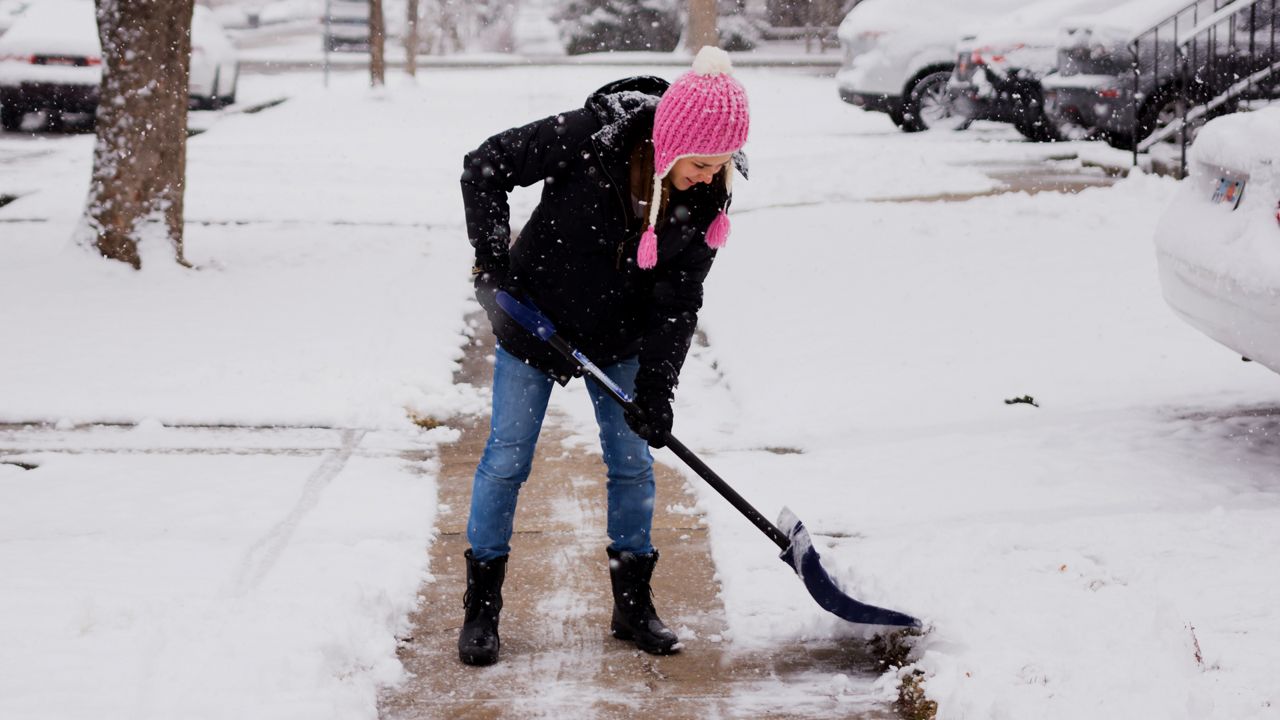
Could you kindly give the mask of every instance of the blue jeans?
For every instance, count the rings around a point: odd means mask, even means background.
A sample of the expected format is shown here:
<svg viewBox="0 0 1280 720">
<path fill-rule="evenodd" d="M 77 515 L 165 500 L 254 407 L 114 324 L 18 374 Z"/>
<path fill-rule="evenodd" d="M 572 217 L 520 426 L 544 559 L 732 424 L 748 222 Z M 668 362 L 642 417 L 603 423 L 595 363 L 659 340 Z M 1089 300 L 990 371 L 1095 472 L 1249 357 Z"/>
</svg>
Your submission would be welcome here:
<svg viewBox="0 0 1280 720">
<path fill-rule="evenodd" d="M 496 352 L 490 434 L 474 477 L 467 533 L 475 560 L 486 561 L 509 554 L 518 494 L 529 473 L 554 382 L 552 378 L 498 347 Z M 651 531 L 655 494 L 652 458 L 647 443 L 630 430 L 624 419 L 622 409 L 593 379 L 587 379 L 587 387 L 594 406 L 607 474 L 607 531 L 612 549 L 640 554 L 652 554 Z M 613 381 L 631 394 L 640 362 L 634 357 L 601 368 Z"/>
</svg>

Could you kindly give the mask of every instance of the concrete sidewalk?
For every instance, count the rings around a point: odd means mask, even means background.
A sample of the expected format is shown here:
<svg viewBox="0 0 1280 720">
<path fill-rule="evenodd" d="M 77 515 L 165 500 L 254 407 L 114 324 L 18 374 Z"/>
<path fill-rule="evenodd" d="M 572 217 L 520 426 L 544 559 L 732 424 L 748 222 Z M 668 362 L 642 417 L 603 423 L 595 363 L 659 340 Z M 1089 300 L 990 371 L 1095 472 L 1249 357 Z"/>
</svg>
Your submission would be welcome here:
<svg viewBox="0 0 1280 720">
<path fill-rule="evenodd" d="M 561 716 L 576 718 L 891 718 L 891 706 L 873 698 L 870 687 L 878 673 L 860 644 L 797 645 L 762 653 L 738 653 L 725 635 L 725 620 L 703 518 L 686 509 L 696 503 L 682 477 L 670 468 L 657 465 L 658 499 L 654 523 L 654 543 L 663 553 L 654 577 L 655 604 L 664 620 L 681 635 L 686 649 L 676 656 L 651 657 L 608 635 L 612 603 L 606 557 L 604 468 L 600 457 L 561 446 L 568 433 L 561 418 L 551 415 L 543 432 L 533 474 L 523 490 L 504 595 L 501 660 L 494 667 L 474 668 L 460 664 L 455 645 L 463 614 L 465 530 L 472 474 L 487 435 L 487 417 L 465 423 L 462 439 L 442 451 L 439 483 L 441 504 L 430 565 L 435 581 L 422 588 L 423 604 L 413 619 L 414 635 L 402 642 L 400 657 L 413 678 L 408 684 L 383 698 L 380 715 L 388 720 L 522 718 Z M 487 384 L 491 366 L 483 358 L 492 350 L 484 340 L 471 348 L 459 381 Z M 489 339 L 487 328 L 477 336 Z"/>
</svg>

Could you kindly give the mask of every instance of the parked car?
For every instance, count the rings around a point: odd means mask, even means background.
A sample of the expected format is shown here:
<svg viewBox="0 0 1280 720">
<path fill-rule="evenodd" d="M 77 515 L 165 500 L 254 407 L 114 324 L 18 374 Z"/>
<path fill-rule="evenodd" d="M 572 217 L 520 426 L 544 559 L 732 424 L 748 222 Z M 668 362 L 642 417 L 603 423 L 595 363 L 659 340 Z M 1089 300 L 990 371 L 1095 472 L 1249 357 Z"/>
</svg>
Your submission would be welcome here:
<svg viewBox="0 0 1280 720">
<path fill-rule="evenodd" d="M 1191 148 L 1190 174 L 1157 225 L 1156 242 L 1159 276 L 1165 301 L 1189 324 L 1239 354 L 1280 373 L 1280 241 L 1280 106 L 1233 114 L 1210 120 L 1201 130 Z"/>
<path fill-rule="evenodd" d="M 1046 113 L 1057 123 L 1089 129 L 1117 147 L 1130 148 L 1180 115 L 1183 103 L 1198 104 L 1217 96 L 1237 80 L 1280 60 L 1280 43 L 1276 42 L 1280 21 L 1280 0 L 1238 0 L 1232 4 L 1214 0 L 1131 0 L 1108 11 L 1067 21 L 1061 33 L 1057 71 L 1044 80 Z M 1194 38 L 1196 45 L 1183 55 L 1189 63 L 1190 85 L 1183 83 L 1176 42 Z M 1273 79 L 1250 89 L 1256 96 L 1241 96 L 1243 102 L 1278 96 L 1280 89 Z M 1134 46 L 1138 47 L 1136 82 L 1134 68 Z M 1233 111 L 1233 107 L 1219 107 L 1218 113 Z"/>
<path fill-rule="evenodd" d="M 26 10 L 10 30 L 0 38 L 0 126 L 7 130 L 19 130 L 26 113 L 44 110 L 56 113 L 91 113 L 96 109 L 102 70 L 102 59 L 94 3 L 87 0 L 40 0 Z M 192 48 L 189 89 L 192 104 L 197 107 L 216 108 L 234 102 L 238 80 L 238 64 L 234 48 L 207 7 L 197 5 L 192 22 Z"/>
<path fill-rule="evenodd" d="M 949 84 L 956 112 L 972 120 L 987 120 L 1011 123 L 1026 137 L 1039 141 L 1069 140 L 1070 133 L 1050 122 L 1044 113 L 1041 79 L 1056 68 L 1059 26 L 1066 17 L 1100 11 L 1115 4 L 1115 0 L 1039 0 L 988 24 L 975 34 L 965 36 L 958 44 L 955 68 Z"/>
<path fill-rule="evenodd" d="M 935 128 L 958 129 L 968 125 L 968 119 L 954 113 L 947 85 L 955 64 L 955 48 L 964 27 L 996 18 L 1025 4 L 1024 0 L 863 0 L 846 15 L 837 32 L 843 50 L 843 65 L 836 76 L 841 99 L 865 109 L 888 113 L 894 123 L 909 132 Z"/>
</svg>

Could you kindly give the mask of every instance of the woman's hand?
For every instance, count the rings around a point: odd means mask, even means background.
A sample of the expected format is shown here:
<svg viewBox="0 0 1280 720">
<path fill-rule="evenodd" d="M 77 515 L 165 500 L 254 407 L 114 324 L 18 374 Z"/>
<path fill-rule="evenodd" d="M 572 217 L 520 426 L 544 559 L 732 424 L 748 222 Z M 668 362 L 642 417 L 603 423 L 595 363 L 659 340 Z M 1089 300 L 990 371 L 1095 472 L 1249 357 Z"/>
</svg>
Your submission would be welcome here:
<svg viewBox="0 0 1280 720">
<path fill-rule="evenodd" d="M 638 411 L 625 411 L 624 417 L 629 427 L 652 447 L 659 448 L 665 447 L 673 422 L 673 413 L 670 399 L 661 393 L 640 391 L 634 401 Z"/>
<path fill-rule="evenodd" d="M 513 288 L 508 276 L 508 269 L 499 267 L 485 270 L 479 268 L 473 269 L 475 294 L 477 300 L 489 317 L 491 324 L 496 326 L 498 318 L 504 315 L 496 300 L 496 295 L 499 290 L 505 290 L 512 294 Z"/>
</svg>

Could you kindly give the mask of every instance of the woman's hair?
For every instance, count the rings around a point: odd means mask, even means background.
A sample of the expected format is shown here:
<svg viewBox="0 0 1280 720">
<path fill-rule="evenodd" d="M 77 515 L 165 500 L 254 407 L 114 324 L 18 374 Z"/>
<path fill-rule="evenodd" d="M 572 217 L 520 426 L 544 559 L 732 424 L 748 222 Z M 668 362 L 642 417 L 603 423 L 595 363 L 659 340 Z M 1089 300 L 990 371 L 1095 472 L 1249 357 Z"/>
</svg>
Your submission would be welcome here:
<svg viewBox="0 0 1280 720">
<path fill-rule="evenodd" d="M 655 170 L 655 156 L 653 144 L 650 139 L 646 138 L 635 144 L 632 150 L 629 164 L 631 189 L 646 209 L 653 200 L 653 184 L 652 180 Z M 666 205 L 670 194 L 671 180 L 665 177 L 661 185 L 661 195 L 659 209 L 659 223 L 664 223 L 667 209 Z"/>
<path fill-rule="evenodd" d="M 652 180 L 655 170 L 655 155 L 652 141 L 646 138 L 636 143 L 632 150 L 629 163 L 631 190 L 642 203 L 646 209 L 653 200 L 653 185 Z M 658 210 L 658 226 L 665 224 L 667 211 L 672 185 L 670 174 L 663 178 L 661 185 L 662 196 Z M 731 162 L 721 169 L 715 178 L 727 189 L 727 174 L 733 171 Z"/>
</svg>

